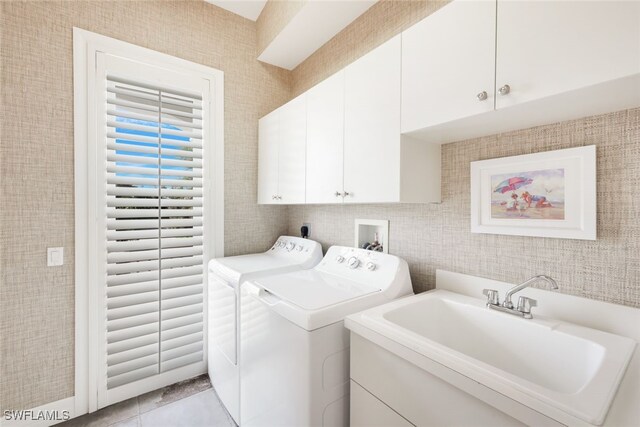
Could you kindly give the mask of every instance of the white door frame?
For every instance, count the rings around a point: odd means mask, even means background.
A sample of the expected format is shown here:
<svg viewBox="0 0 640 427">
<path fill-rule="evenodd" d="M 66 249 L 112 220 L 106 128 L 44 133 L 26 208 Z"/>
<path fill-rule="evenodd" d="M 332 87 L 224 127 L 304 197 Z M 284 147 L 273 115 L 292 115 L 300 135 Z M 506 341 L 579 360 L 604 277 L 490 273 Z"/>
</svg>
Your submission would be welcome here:
<svg viewBox="0 0 640 427">
<path fill-rule="evenodd" d="M 96 53 L 101 52 L 193 75 L 210 81 L 211 97 L 210 135 L 213 146 L 212 180 L 210 184 L 213 209 L 212 215 L 213 257 L 223 256 L 224 246 L 224 72 L 218 70 L 74 27 L 73 32 L 74 87 L 75 219 L 75 370 L 74 417 L 98 409 L 96 370 L 94 366 L 96 360 L 89 347 L 89 335 L 92 316 L 98 315 L 97 310 L 88 310 L 92 303 L 89 285 L 95 272 L 89 262 L 89 253 L 92 243 L 91 218 L 95 218 L 95 212 L 90 212 L 89 191 L 92 186 L 90 168 L 93 164 L 89 144 L 91 136 L 95 137 L 95 93 Z"/>
</svg>

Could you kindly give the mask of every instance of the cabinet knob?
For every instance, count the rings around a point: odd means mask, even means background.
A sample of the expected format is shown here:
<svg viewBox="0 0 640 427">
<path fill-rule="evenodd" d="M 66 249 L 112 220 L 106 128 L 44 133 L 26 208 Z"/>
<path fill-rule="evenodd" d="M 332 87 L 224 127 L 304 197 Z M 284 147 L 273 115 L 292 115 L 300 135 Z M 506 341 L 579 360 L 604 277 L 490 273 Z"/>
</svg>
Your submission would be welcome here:
<svg viewBox="0 0 640 427">
<path fill-rule="evenodd" d="M 508 84 L 499 88 L 498 93 L 502 96 L 506 95 L 510 93 L 510 87 Z"/>
<path fill-rule="evenodd" d="M 277 196 L 276 195 L 272 195 L 272 200 L 276 200 L 277 198 Z"/>
<path fill-rule="evenodd" d="M 479 101 L 483 101 L 487 99 L 488 97 L 488 95 L 486 91 L 483 91 L 477 94 L 477 98 Z"/>
<path fill-rule="evenodd" d="M 340 197 L 341 196 L 341 192 L 337 191 L 336 190 L 335 195 L 336 197 Z"/>
<path fill-rule="evenodd" d="M 343 197 L 349 196 L 350 193 L 345 191 L 344 193 L 343 191 Z"/>
</svg>

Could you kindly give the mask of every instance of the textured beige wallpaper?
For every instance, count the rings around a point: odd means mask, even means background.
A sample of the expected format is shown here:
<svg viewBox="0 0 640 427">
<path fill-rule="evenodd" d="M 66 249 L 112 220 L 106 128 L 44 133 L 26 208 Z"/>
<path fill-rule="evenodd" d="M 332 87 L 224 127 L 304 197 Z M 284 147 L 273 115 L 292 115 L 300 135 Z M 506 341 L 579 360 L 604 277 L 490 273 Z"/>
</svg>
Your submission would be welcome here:
<svg viewBox="0 0 640 427">
<path fill-rule="evenodd" d="M 558 279 L 562 292 L 633 306 L 640 307 L 640 198 L 637 193 L 640 183 L 640 109 L 626 111 L 445 145 L 442 152 L 442 204 L 420 205 L 361 205 L 289 206 L 289 233 L 298 233 L 302 222 L 311 222 L 311 237 L 322 242 L 324 247 L 336 244 L 352 246 L 354 239 L 354 218 L 390 219 L 390 252 L 405 258 L 409 262 L 415 290 L 422 291 L 434 287 L 436 268 L 472 274 L 512 282 L 519 282 L 535 274 L 546 273 Z M 572 240 L 477 234 L 470 234 L 470 161 L 579 146 L 597 144 L 598 202 L 598 240 L 594 242 Z M 447 1 L 392 1 L 382 0 L 365 13 L 292 71 L 293 84 L 292 97 L 300 94 L 444 5 Z"/>
<path fill-rule="evenodd" d="M 268 0 L 256 22 L 257 38 L 257 55 L 259 56 L 275 38 L 287 25 L 291 20 L 303 7 L 308 0 Z"/>
<path fill-rule="evenodd" d="M 290 97 L 290 74 L 285 71 L 256 61 L 256 23 L 200 1 L 65 1 L 0 1 L 2 103 L 0 162 L 0 409 L 30 408 L 71 396 L 74 391 L 74 227 L 72 27 L 75 26 L 220 69 L 225 72 L 225 247 L 228 255 L 264 250 L 286 229 L 286 208 L 258 206 L 256 202 L 257 152 L 257 119 L 282 104 Z M 65 250 L 65 266 L 46 268 L 46 247 L 63 246 Z"/>
</svg>

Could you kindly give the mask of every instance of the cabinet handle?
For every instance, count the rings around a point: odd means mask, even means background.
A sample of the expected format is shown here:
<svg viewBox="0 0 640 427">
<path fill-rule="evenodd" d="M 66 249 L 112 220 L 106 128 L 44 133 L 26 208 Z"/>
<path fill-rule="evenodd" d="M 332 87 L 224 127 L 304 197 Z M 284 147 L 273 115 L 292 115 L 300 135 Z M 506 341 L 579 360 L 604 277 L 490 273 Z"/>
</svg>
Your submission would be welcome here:
<svg viewBox="0 0 640 427">
<path fill-rule="evenodd" d="M 506 95 L 510 93 L 510 86 L 507 84 L 501 87 L 500 87 L 498 91 L 501 96 L 502 96 Z"/>
<path fill-rule="evenodd" d="M 488 95 L 486 91 L 483 91 L 477 94 L 477 98 L 479 101 L 483 101 L 487 99 L 488 97 Z"/>
</svg>

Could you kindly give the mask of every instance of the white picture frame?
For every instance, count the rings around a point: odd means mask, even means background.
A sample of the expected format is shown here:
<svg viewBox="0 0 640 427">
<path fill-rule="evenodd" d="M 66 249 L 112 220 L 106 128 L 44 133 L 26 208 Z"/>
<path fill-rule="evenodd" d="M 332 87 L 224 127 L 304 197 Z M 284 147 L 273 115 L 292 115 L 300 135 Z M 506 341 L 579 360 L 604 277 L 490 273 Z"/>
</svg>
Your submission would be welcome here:
<svg viewBox="0 0 640 427">
<path fill-rule="evenodd" d="M 471 233 L 481 233 L 589 240 L 596 240 L 596 146 L 588 146 L 523 155 L 471 162 Z"/>
</svg>

